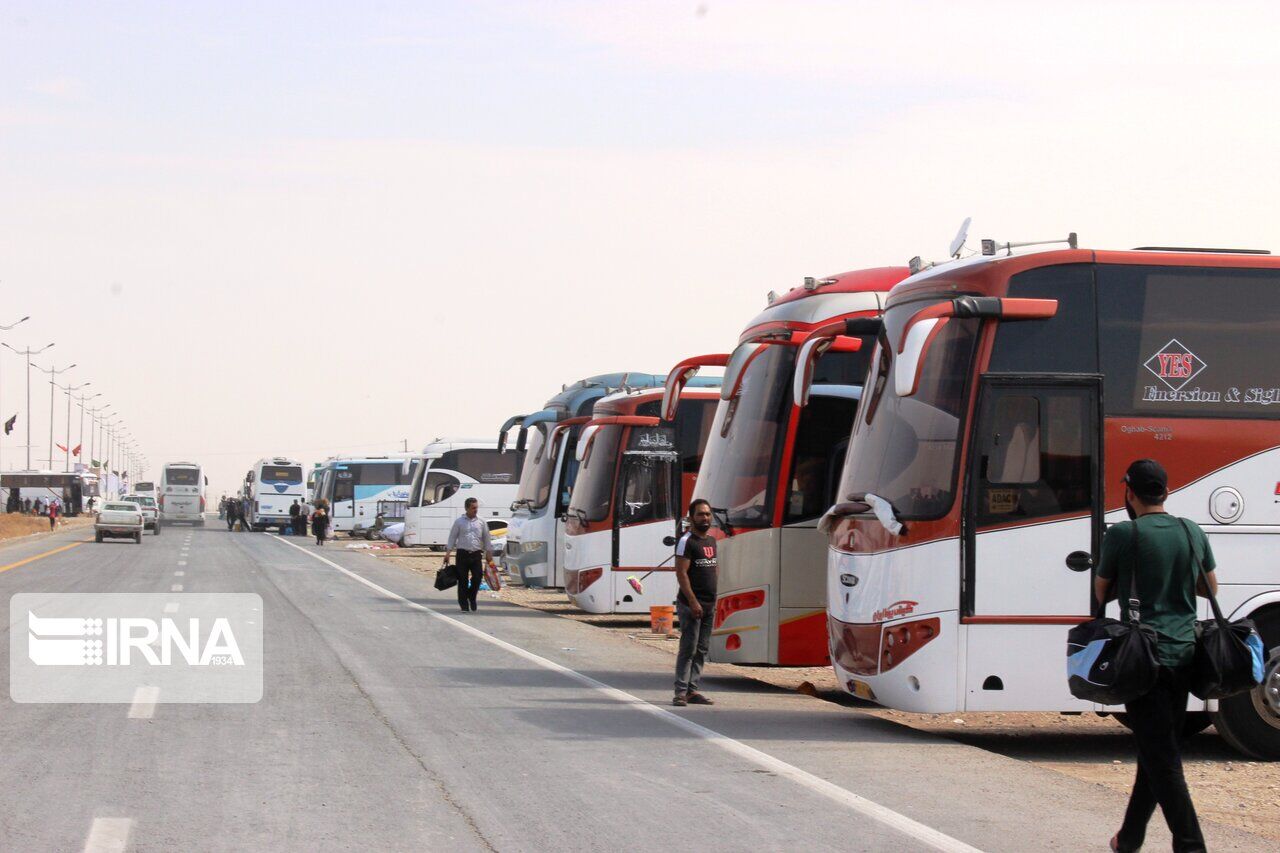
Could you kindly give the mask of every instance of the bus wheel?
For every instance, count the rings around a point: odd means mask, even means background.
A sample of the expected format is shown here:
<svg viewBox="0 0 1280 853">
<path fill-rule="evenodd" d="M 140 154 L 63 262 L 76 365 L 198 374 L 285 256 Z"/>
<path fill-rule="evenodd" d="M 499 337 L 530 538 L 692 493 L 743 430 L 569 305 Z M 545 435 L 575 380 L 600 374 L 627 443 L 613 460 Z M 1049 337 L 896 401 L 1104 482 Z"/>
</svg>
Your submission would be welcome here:
<svg viewBox="0 0 1280 853">
<path fill-rule="evenodd" d="M 1263 683 L 1251 691 L 1221 700 L 1214 721 L 1218 730 L 1231 746 L 1252 758 L 1271 761 L 1280 759 L 1280 609 L 1273 608 L 1253 619 L 1269 655 L 1264 665 Z"/>
</svg>

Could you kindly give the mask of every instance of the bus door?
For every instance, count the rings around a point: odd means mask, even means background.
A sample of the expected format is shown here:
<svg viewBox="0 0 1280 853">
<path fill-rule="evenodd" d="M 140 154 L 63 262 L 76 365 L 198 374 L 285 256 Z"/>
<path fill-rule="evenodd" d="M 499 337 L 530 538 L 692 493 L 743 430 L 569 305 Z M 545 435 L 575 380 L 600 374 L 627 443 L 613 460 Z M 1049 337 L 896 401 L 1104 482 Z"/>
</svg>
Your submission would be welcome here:
<svg viewBox="0 0 1280 853">
<path fill-rule="evenodd" d="M 333 471 L 334 480 L 332 504 L 330 508 L 331 515 L 335 518 L 353 518 L 355 514 L 355 501 L 356 469 L 351 467 L 340 467 Z"/>
<path fill-rule="evenodd" d="M 1067 628 L 1090 617 L 1093 569 L 1098 557 L 1102 532 L 1101 377 L 1094 375 L 1059 376 L 988 374 L 982 377 L 970 450 L 963 546 L 962 620 L 967 626 L 964 708 L 968 710 L 1092 708 L 1070 697 L 1063 668 Z"/>
<path fill-rule="evenodd" d="M 663 541 L 678 532 L 680 492 L 679 456 L 676 451 L 674 429 L 663 427 L 632 427 L 620 466 L 614 516 L 613 554 L 615 606 L 623 609 L 655 594 L 673 584 L 674 570 L 671 546 Z M 626 578 L 636 577 L 641 589 L 636 589 Z M 674 597 L 673 592 L 658 602 L 664 604 Z"/>
</svg>

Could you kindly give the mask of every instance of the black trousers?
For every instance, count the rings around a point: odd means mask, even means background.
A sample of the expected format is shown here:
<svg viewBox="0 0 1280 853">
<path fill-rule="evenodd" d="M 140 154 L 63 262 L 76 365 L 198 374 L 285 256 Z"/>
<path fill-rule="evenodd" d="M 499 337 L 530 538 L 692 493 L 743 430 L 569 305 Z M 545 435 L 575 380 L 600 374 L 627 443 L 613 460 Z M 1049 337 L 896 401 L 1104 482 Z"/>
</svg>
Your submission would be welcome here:
<svg viewBox="0 0 1280 853">
<path fill-rule="evenodd" d="M 1189 691 L 1187 670 L 1161 667 L 1156 685 L 1146 694 L 1125 706 L 1137 746 L 1138 766 L 1135 782 L 1119 836 L 1119 850 L 1137 851 L 1143 843 L 1147 826 L 1158 803 L 1172 836 L 1172 849 L 1180 853 L 1205 850 L 1205 844 L 1185 779 L 1181 756 L 1181 738 Z"/>
<path fill-rule="evenodd" d="M 460 609 L 473 611 L 477 609 L 477 599 L 483 573 L 483 553 L 479 551 L 460 550 L 457 553 L 457 565 L 459 580 L 457 587 L 457 596 Z"/>
</svg>

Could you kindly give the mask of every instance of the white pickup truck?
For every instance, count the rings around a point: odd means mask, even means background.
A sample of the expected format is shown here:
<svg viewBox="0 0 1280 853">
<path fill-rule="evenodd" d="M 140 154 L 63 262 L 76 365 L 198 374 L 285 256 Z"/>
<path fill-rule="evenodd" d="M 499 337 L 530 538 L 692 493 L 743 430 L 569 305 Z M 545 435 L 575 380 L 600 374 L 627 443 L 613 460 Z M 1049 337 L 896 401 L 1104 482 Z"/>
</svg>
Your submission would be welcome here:
<svg viewBox="0 0 1280 853">
<path fill-rule="evenodd" d="M 138 505 L 143 515 L 144 521 L 144 530 L 151 530 L 154 535 L 160 535 L 160 525 L 159 512 L 156 499 L 148 495 L 134 494 L 127 494 L 120 500 Z"/>
<path fill-rule="evenodd" d="M 107 537 L 118 538 L 133 538 L 136 544 L 141 544 L 144 526 L 144 519 L 140 506 L 135 503 L 120 501 L 111 501 L 104 504 L 95 521 L 95 541 L 101 544 Z"/>
</svg>

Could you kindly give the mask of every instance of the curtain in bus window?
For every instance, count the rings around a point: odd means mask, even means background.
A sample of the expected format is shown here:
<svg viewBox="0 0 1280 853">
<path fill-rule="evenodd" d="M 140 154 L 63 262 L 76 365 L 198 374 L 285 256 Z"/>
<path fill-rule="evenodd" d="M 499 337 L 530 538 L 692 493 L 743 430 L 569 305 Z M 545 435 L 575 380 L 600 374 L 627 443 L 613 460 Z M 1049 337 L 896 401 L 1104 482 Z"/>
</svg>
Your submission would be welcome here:
<svg viewBox="0 0 1280 853">
<path fill-rule="evenodd" d="M 1105 377 L 1105 400 L 1107 415 L 1210 417 L 1280 419 L 1280 380 L 1274 355 L 1280 336 L 1280 270 L 1184 268 L 1105 265 L 1098 267 L 1098 304 L 1101 360 Z"/>
</svg>

